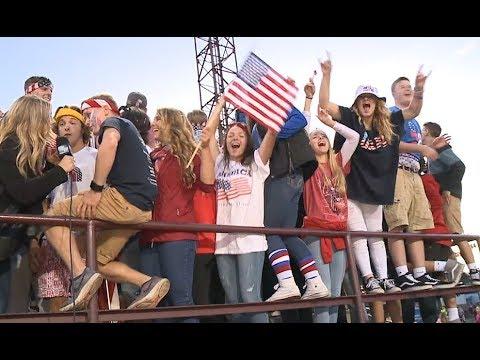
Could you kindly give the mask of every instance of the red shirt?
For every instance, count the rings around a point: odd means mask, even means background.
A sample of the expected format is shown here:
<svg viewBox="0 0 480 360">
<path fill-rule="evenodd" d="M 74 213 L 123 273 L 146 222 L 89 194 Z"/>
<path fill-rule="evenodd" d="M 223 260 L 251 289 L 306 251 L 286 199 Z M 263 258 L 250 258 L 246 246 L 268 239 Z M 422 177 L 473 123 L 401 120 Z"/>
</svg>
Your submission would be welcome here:
<svg viewBox="0 0 480 360">
<path fill-rule="evenodd" d="M 168 147 L 163 147 L 152 151 L 151 156 L 154 166 L 158 190 L 153 212 L 152 220 L 167 223 L 195 223 L 195 219 L 193 205 L 193 200 L 196 189 L 200 189 L 205 192 L 215 192 L 214 185 L 209 185 L 205 184 L 200 181 L 200 158 L 197 154 L 194 159 L 194 172 L 196 180 L 190 189 L 184 185 L 182 176 L 183 172 L 178 159 L 172 153 Z M 147 245 L 153 242 L 161 242 L 183 240 L 198 240 L 197 233 L 181 232 L 173 232 L 143 231 L 141 235 L 140 245 Z"/>
<path fill-rule="evenodd" d="M 304 219 L 304 227 L 328 230 L 342 231 L 347 229 L 347 220 L 348 210 L 346 194 L 341 195 L 335 189 L 329 181 L 325 181 L 325 177 L 332 180 L 332 172 L 328 163 L 324 164 L 319 163 L 318 167 L 314 173 L 306 182 L 304 188 L 304 204 L 306 215 Z M 321 253 L 324 263 L 330 263 L 332 259 L 333 249 L 338 250 L 342 250 L 346 248 L 345 241 L 342 237 L 334 238 L 321 237 L 320 240 L 320 247 Z M 342 162 L 342 157 L 340 152 L 336 156 L 337 163 L 341 166 Z M 343 170 L 344 174 L 348 173 L 348 163 Z"/>
<path fill-rule="evenodd" d="M 312 176 L 305 182 L 304 191 L 304 205 L 306 214 L 311 218 L 316 217 L 328 222 L 329 221 L 346 221 L 348 210 L 346 193 L 342 196 L 333 188 L 332 184 L 325 182 L 325 177 L 332 180 L 332 173 L 328 163 L 322 164 L 318 163 L 318 167 Z M 340 152 L 336 156 L 337 163 L 341 166 L 342 161 Z M 343 171 L 345 175 L 348 170 L 348 163 Z"/>
</svg>

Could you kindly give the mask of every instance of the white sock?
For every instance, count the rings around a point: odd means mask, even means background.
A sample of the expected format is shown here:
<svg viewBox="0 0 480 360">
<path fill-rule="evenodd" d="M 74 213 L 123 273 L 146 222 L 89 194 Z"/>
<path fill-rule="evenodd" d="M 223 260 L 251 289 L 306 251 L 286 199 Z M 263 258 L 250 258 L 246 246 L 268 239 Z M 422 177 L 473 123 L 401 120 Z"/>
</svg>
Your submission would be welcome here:
<svg viewBox="0 0 480 360">
<path fill-rule="evenodd" d="M 454 308 L 449 308 L 447 309 L 448 313 L 448 321 L 453 321 L 459 319 L 459 317 L 458 308 L 456 307 Z"/>
<path fill-rule="evenodd" d="M 398 276 L 400 276 L 404 275 L 408 273 L 408 269 L 407 265 L 402 265 L 395 268 L 395 269 L 397 273 Z"/>
<path fill-rule="evenodd" d="M 437 272 L 441 272 L 445 270 L 446 262 L 447 261 L 434 261 L 434 271 Z"/>
<path fill-rule="evenodd" d="M 376 271 L 378 278 L 383 279 L 388 277 L 387 262 L 386 250 L 384 241 L 380 238 L 368 238 L 368 244 L 370 252 L 370 257 Z"/>
<path fill-rule="evenodd" d="M 472 264 L 467 264 L 469 270 L 474 270 L 478 269 L 476 265 L 476 263 L 470 263 Z"/>
<path fill-rule="evenodd" d="M 413 274 L 414 278 L 417 278 L 425 274 L 426 274 L 426 268 L 424 267 L 420 267 L 418 268 L 414 268 L 413 270 Z"/>
</svg>

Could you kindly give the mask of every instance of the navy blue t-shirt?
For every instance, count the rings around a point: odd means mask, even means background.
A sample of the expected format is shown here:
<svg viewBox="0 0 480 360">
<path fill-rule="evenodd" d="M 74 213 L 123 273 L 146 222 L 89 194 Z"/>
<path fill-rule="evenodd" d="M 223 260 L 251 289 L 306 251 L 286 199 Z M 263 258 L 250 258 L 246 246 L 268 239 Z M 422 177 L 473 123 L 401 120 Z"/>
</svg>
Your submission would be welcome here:
<svg viewBox="0 0 480 360">
<path fill-rule="evenodd" d="M 398 111 L 391 114 L 390 120 L 393 126 L 394 135 L 390 145 L 383 139 L 376 130 L 366 130 L 363 124 L 358 118 L 355 112 L 348 108 L 339 106 L 341 117 L 340 122 L 346 126 L 358 132 L 360 136 L 360 141 L 351 159 L 351 172 L 346 176 L 347 186 L 347 198 L 368 204 L 381 205 L 393 204 L 395 186 L 399 157 L 399 143 L 403 133 L 404 120 L 402 111 Z M 336 132 L 333 149 L 338 153 L 346 139 Z"/>
<path fill-rule="evenodd" d="M 135 126 L 129 120 L 118 117 L 110 117 L 105 120 L 100 128 L 99 139 L 99 144 L 102 142 L 103 134 L 106 128 L 114 128 L 119 131 L 121 138 L 118 144 L 116 155 L 112 168 L 107 178 L 107 183 L 119 191 L 125 198 L 131 204 L 142 210 L 152 210 L 157 193 L 157 185 L 155 176 L 153 166 L 144 142 Z"/>
</svg>

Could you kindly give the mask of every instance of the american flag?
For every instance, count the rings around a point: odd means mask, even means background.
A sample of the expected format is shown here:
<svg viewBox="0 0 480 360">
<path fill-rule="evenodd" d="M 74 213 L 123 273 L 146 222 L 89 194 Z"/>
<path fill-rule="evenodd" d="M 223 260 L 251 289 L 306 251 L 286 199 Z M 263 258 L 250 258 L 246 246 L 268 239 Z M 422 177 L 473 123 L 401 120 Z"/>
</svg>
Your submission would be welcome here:
<svg viewBox="0 0 480 360">
<path fill-rule="evenodd" d="M 242 176 L 242 177 L 233 178 L 229 179 L 223 179 L 217 182 L 217 200 L 223 200 L 225 199 L 230 200 L 238 197 L 242 195 L 246 195 L 250 194 L 252 189 L 250 182 L 250 178 Z"/>
<path fill-rule="evenodd" d="M 289 80 L 281 75 L 262 60 L 258 56 L 251 52 L 236 77 L 228 86 L 225 93 L 225 99 L 246 113 L 254 120 L 265 126 L 278 132 L 284 124 L 288 114 L 293 106 L 292 104 L 299 89 Z"/>
</svg>

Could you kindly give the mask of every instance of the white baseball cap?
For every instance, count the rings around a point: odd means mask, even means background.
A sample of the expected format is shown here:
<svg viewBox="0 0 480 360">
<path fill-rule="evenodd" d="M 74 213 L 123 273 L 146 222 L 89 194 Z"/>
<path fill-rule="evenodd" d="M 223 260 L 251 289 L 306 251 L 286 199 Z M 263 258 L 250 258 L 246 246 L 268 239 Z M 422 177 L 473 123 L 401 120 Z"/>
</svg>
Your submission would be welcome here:
<svg viewBox="0 0 480 360">
<path fill-rule="evenodd" d="M 372 94 L 376 96 L 377 98 L 383 100 L 385 103 L 386 101 L 386 97 L 380 97 L 378 94 L 378 89 L 375 87 L 371 85 L 361 85 L 357 87 L 357 88 L 355 96 L 354 104 L 359 96 L 363 94 Z"/>
</svg>

